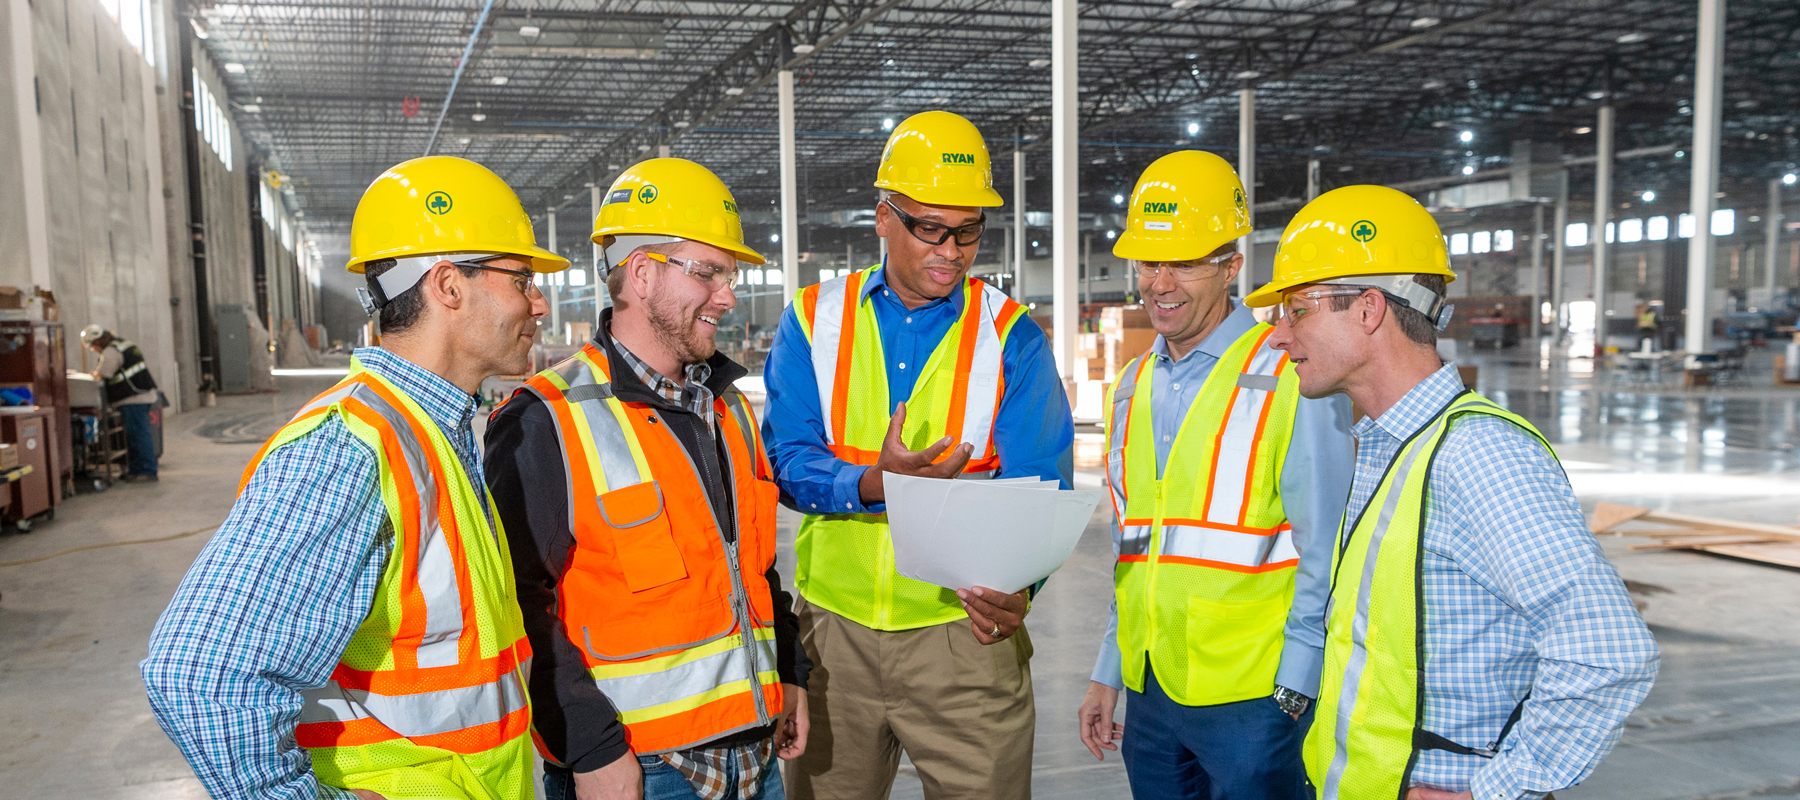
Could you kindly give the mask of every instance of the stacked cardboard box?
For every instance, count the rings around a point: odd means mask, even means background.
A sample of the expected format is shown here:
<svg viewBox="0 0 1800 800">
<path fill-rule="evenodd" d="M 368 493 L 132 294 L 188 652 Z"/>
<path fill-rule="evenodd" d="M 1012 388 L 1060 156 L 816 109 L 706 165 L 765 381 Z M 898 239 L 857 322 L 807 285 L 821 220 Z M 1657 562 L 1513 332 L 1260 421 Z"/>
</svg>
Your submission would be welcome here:
<svg viewBox="0 0 1800 800">
<path fill-rule="evenodd" d="M 1157 335 L 1151 325 L 1148 311 L 1142 305 L 1132 305 L 1107 307 L 1101 311 L 1101 334 L 1105 356 L 1105 369 L 1106 381 L 1115 378 L 1129 361 L 1147 351 L 1153 343 Z"/>
</svg>

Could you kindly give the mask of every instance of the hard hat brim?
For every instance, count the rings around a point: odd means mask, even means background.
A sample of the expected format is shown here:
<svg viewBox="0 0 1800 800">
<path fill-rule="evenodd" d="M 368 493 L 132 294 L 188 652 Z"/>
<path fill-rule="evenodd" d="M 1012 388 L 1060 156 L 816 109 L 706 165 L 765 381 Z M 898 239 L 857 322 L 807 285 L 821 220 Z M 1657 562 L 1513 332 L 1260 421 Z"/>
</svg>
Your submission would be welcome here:
<svg viewBox="0 0 1800 800">
<path fill-rule="evenodd" d="M 991 188 L 982 188 L 971 190 L 938 190 L 923 188 L 916 186 L 901 186 L 885 181 L 876 181 L 873 186 L 903 195 L 921 204 L 939 206 L 980 207 L 998 207 L 1004 205 L 1004 201 L 998 193 Z"/>
<path fill-rule="evenodd" d="M 1218 248 L 1249 233 L 1249 229 L 1231 232 L 1197 240 L 1188 240 L 1153 238 L 1136 231 L 1128 229 L 1120 235 L 1113 248 L 1113 255 L 1119 259 L 1146 261 L 1186 261 L 1204 258 Z"/>
<path fill-rule="evenodd" d="M 678 239 L 693 241 L 722 249 L 733 254 L 738 261 L 760 266 L 767 262 L 764 256 L 742 244 L 723 237 L 703 237 L 690 235 L 660 234 L 654 231 L 601 229 L 594 232 L 589 238 L 593 243 L 606 247 L 605 239 L 611 237 L 654 235 L 663 235 Z"/>
<path fill-rule="evenodd" d="M 551 273 L 563 271 L 571 265 L 570 260 L 541 247 L 533 245 L 526 247 L 489 248 L 471 247 L 443 253 L 476 251 L 498 253 L 523 259 L 529 263 L 533 271 L 539 273 Z M 345 266 L 348 271 L 355 274 L 365 274 L 365 263 L 391 258 L 405 258 L 434 255 L 434 253 L 420 253 L 403 250 L 397 250 L 390 254 L 378 253 L 364 259 L 351 261 Z"/>
<path fill-rule="evenodd" d="M 1333 282 L 1348 278 L 1394 275 L 1436 274 L 1444 276 L 1447 284 L 1457 280 L 1454 272 L 1439 273 L 1434 271 L 1425 272 L 1415 271 L 1397 271 L 1399 272 L 1367 273 L 1333 276 L 1310 276 L 1300 279 L 1281 281 L 1273 281 L 1255 290 L 1243 300 L 1246 305 L 1253 308 L 1273 306 L 1280 302 L 1284 293 L 1296 287 L 1317 283 Z"/>
</svg>

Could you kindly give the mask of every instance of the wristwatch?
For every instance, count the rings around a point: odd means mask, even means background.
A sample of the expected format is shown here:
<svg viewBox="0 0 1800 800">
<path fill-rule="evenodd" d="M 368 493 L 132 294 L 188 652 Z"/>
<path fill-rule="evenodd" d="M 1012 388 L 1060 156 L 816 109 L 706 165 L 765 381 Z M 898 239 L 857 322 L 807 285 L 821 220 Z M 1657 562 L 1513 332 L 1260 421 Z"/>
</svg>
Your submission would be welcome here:
<svg viewBox="0 0 1800 800">
<path fill-rule="evenodd" d="M 1313 700 L 1305 695 L 1282 686 L 1277 686 L 1272 696 L 1276 703 L 1286 712 L 1296 717 L 1305 713 L 1310 707 Z"/>
</svg>

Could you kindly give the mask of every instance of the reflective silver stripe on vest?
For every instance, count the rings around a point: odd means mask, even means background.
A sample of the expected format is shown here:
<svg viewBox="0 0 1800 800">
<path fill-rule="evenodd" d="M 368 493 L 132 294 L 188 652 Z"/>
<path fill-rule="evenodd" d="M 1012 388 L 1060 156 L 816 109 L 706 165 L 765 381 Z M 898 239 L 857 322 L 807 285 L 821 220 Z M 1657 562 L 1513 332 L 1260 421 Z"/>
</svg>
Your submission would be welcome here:
<svg viewBox="0 0 1800 800">
<path fill-rule="evenodd" d="M 1125 526 L 1123 522 L 1127 504 L 1124 470 L 1124 450 L 1126 430 L 1129 424 L 1130 410 L 1143 357 L 1139 356 L 1130 361 L 1120 374 L 1112 396 L 1112 407 L 1108 430 L 1107 479 L 1115 511 L 1114 550 L 1115 558 L 1125 555 L 1147 555 L 1150 540 L 1150 526 Z"/>
<path fill-rule="evenodd" d="M 1253 469 L 1252 458 L 1255 453 L 1263 410 L 1274 398 L 1273 392 L 1258 386 L 1262 381 L 1252 380 L 1250 386 L 1245 385 L 1244 377 L 1265 377 L 1272 379 L 1286 353 L 1268 346 L 1266 340 L 1247 361 L 1240 375 L 1218 439 L 1218 451 L 1215 455 L 1216 466 L 1211 476 L 1212 491 L 1205 517 L 1210 522 L 1228 525 L 1239 525 L 1244 513 L 1245 496 Z M 1261 335 L 1253 330 L 1250 335 Z"/>
<path fill-rule="evenodd" d="M 564 393 L 574 412 L 582 415 L 591 436 L 590 440 L 602 467 L 607 491 L 612 491 L 645 481 L 639 473 L 627 436 L 606 400 L 612 396 L 609 383 L 603 383 L 585 361 L 572 357 L 553 367 L 569 387 Z M 565 452 L 565 464 L 570 455 Z"/>
<path fill-rule="evenodd" d="M 1160 556 L 1190 558 L 1252 568 L 1297 561 L 1298 554 L 1293 543 L 1291 527 L 1284 524 L 1272 536 L 1191 525 L 1175 525 L 1164 523 Z"/>
<path fill-rule="evenodd" d="M 417 663 L 420 668 L 450 666 L 458 663 L 463 616 L 454 560 L 438 514 L 438 491 L 425 446 L 416 440 L 407 416 L 365 385 L 354 383 L 348 396 L 384 417 L 400 445 L 413 480 L 413 488 L 420 500 L 419 517 L 419 551 L 416 569 L 419 589 L 426 609 L 426 624 L 417 652 Z M 436 424 L 426 419 L 425 424 Z"/>
<path fill-rule="evenodd" d="M 1381 546 L 1403 493 L 1404 484 L 1416 460 L 1447 420 L 1447 415 L 1440 415 L 1428 430 L 1416 436 L 1389 477 L 1392 481 L 1370 536 L 1359 580 L 1359 592 L 1351 632 L 1351 651 L 1344 668 L 1342 687 L 1337 701 L 1334 737 L 1335 750 L 1320 793 L 1321 800 L 1336 800 L 1348 757 L 1347 744 L 1362 676 L 1368 657 L 1366 642 L 1368 629 L 1370 594 Z M 1327 630 L 1331 613 L 1336 609 L 1327 609 Z"/>
<path fill-rule="evenodd" d="M 836 432 L 833 428 L 832 415 L 843 316 L 845 305 L 848 276 L 841 276 L 820 284 L 813 316 L 811 343 L 811 356 L 827 444 L 839 444 L 835 439 Z"/>
<path fill-rule="evenodd" d="M 746 452 L 750 453 L 753 461 L 757 450 L 755 433 L 751 417 L 749 413 L 742 394 L 737 388 L 731 386 L 725 393 L 723 399 L 733 417 L 742 441 L 746 443 Z M 756 471 L 754 463 L 751 466 L 751 473 Z"/>
<path fill-rule="evenodd" d="M 702 694 L 755 674 L 748 651 L 740 641 L 733 641 L 728 650 L 647 674 L 595 679 L 596 685 L 620 712 L 638 711 Z M 772 665 L 776 663 L 773 641 L 760 639 L 756 641 L 758 663 Z"/>
<path fill-rule="evenodd" d="M 975 315 L 976 339 L 969 372 L 965 377 L 968 387 L 966 395 L 961 440 L 972 445 L 972 451 L 977 459 L 987 452 L 1000 398 L 999 393 L 1002 368 L 1003 345 L 997 326 L 997 316 L 1009 299 L 1003 292 L 980 282 L 980 291 L 974 292 L 972 301 L 982 304 Z"/>
<path fill-rule="evenodd" d="M 345 723 L 360 719 L 372 718 L 403 737 L 418 737 L 449 733 L 479 726 L 493 724 L 526 707 L 526 692 L 516 669 L 489 684 L 404 695 L 384 695 L 362 690 L 346 689 L 333 680 L 321 687 L 303 691 L 304 704 L 299 717 L 299 724 L 330 722 Z"/>
</svg>

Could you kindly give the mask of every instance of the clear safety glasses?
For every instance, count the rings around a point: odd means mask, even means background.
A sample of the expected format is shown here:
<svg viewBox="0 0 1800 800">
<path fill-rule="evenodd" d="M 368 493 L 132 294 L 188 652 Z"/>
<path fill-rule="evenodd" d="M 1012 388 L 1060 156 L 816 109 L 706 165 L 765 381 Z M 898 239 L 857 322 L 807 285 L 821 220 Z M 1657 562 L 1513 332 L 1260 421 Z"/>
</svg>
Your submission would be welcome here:
<svg viewBox="0 0 1800 800">
<path fill-rule="evenodd" d="M 1287 294 L 1277 308 L 1277 318 L 1286 320 L 1290 326 L 1296 325 L 1303 319 L 1317 310 L 1326 298 L 1346 296 L 1359 296 L 1367 291 L 1378 290 L 1373 287 L 1343 287 L 1328 289 L 1314 289 Z"/>
<path fill-rule="evenodd" d="M 1153 280 L 1166 269 L 1176 281 L 1185 282 L 1213 278 L 1222 270 L 1222 265 L 1230 260 L 1235 253 L 1229 253 L 1223 255 L 1191 261 L 1162 261 L 1158 262 L 1146 261 L 1132 261 L 1138 277 L 1145 280 Z"/>
<path fill-rule="evenodd" d="M 734 287 L 740 279 L 740 270 L 735 264 L 729 267 L 712 263 L 689 259 L 673 258 L 657 252 L 644 252 L 649 258 L 677 267 L 685 274 L 706 285 L 713 292 Z"/>
</svg>

